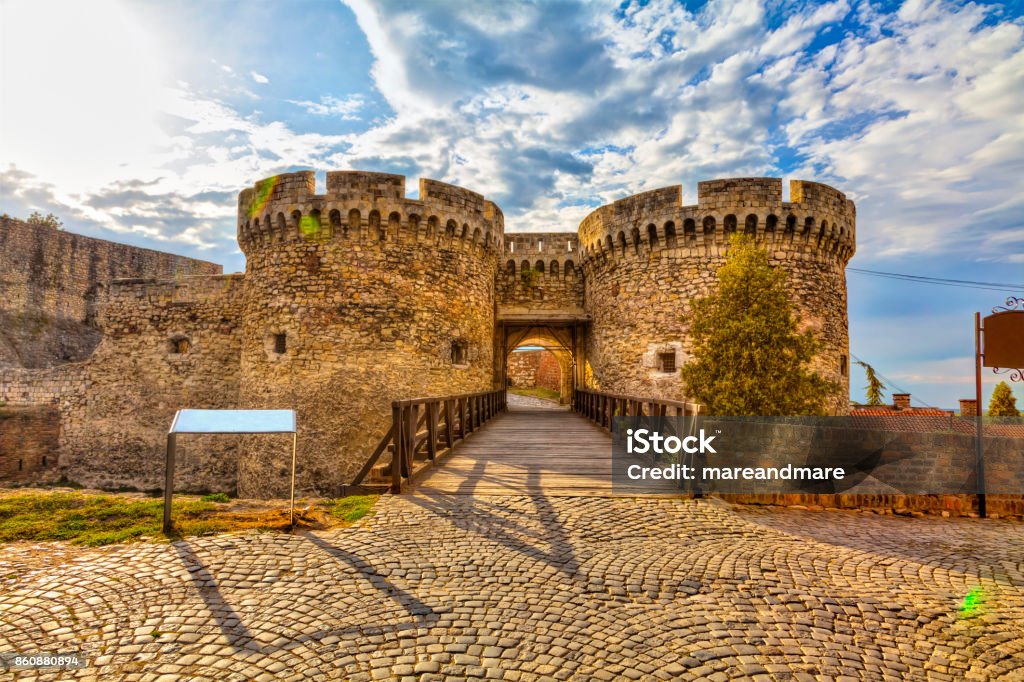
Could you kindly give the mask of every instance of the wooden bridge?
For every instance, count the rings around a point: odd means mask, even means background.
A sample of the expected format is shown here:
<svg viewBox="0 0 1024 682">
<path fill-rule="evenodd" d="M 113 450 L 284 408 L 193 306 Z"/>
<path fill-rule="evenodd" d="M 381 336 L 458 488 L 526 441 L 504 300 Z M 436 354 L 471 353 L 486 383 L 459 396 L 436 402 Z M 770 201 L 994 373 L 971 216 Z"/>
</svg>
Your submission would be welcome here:
<svg viewBox="0 0 1024 682">
<path fill-rule="evenodd" d="M 610 431 L 614 415 L 648 415 L 667 416 L 700 414 L 700 406 L 692 403 L 644 398 L 581 389 L 574 392 L 572 407 L 509 407 L 504 391 L 499 391 L 393 402 L 393 425 L 355 479 L 352 488 L 389 488 L 394 493 L 412 490 L 428 494 L 479 495 L 544 494 L 554 496 L 603 496 L 612 494 L 612 452 Z M 390 462 L 377 463 L 387 451 L 391 453 Z"/>
</svg>

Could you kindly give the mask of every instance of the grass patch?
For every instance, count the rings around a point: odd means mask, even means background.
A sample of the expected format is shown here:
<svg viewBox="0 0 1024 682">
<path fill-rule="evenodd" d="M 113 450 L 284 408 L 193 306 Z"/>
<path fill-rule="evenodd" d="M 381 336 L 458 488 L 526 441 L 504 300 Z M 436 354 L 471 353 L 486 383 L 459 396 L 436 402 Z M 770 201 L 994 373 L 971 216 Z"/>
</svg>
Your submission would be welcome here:
<svg viewBox="0 0 1024 682">
<path fill-rule="evenodd" d="M 368 514 L 379 497 L 375 495 L 368 495 L 366 496 L 351 496 L 332 500 L 324 505 L 328 515 L 348 523 L 352 523 L 362 518 Z"/>
<path fill-rule="evenodd" d="M 96 546 L 133 541 L 146 538 L 163 538 L 162 527 L 163 499 L 141 499 L 137 497 L 71 492 L 45 492 L 39 491 L 0 496 L 0 542 L 23 541 L 64 541 L 79 545 Z M 260 507 L 247 500 L 248 508 L 237 509 L 227 503 L 233 502 L 225 493 L 215 493 L 199 499 L 175 499 L 172 508 L 172 521 L 176 536 L 185 537 L 246 530 L 283 531 L 290 529 L 288 508 Z M 365 516 L 377 500 L 377 496 L 351 496 L 296 510 L 296 526 L 310 528 L 323 528 L 349 524 Z"/>
<path fill-rule="evenodd" d="M 120 498 L 116 496 L 58 492 L 54 493 L 27 493 L 0 498 L 0 541 L 28 540 L 33 541 L 60 540 L 82 545 L 95 546 L 129 541 L 144 536 L 156 536 L 161 535 L 162 501 Z M 215 507 L 211 503 L 187 500 L 174 503 L 171 516 L 184 534 L 197 519 Z"/>
<path fill-rule="evenodd" d="M 557 391 L 542 387 L 534 387 L 532 388 L 509 388 L 508 391 L 517 395 L 532 397 L 558 402 L 561 394 Z"/>
</svg>

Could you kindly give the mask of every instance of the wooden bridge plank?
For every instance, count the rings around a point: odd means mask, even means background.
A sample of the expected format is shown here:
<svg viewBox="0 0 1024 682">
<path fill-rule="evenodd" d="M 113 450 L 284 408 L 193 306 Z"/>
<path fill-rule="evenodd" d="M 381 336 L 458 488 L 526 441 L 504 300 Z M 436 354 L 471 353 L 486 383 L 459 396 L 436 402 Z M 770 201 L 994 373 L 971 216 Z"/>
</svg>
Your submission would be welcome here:
<svg viewBox="0 0 1024 682">
<path fill-rule="evenodd" d="M 539 494 L 558 496 L 599 496 L 612 495 L 611 477 L 612 467 L 610 434 L 582 417 L 565 409 L 532 409 L 511 407 L 509 412 L 498 416 L 456 446 L 444 464 L 426 474 L 415 486 L 413 492 L 431 495 L 484 495 Z"/>
</svg>

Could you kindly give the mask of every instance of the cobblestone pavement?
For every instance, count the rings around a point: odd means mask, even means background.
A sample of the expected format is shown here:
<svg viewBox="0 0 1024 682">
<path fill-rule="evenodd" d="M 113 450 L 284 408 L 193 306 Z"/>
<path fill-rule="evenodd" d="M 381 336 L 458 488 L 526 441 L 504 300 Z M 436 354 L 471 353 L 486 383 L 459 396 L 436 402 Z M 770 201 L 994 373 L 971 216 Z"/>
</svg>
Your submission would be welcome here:
<svg viewBox="0 0 1024 682">
<path fill-rule="evenodd" d="M 541 409 L 568 410 L 568 406 L 563 406 L 554 401 L 532 396 L 527 396 L 516 394 L 511 392 L 507 392 L 505 397 L 510 408 Z"/>
<path fill-rule="evenodd" d="M 613 498 L 445 497 L 418 495 L 381 499 L 376 514 L 352 528 L 303 535 L 257 534 L 210 537 L 177 543 L 38 553 L 23 545 L 2 550 L 0 651 L 86 651 L 92 666 L 60 678 L 173 680 L 382 679 L 430 680 L 463 678 L 542 679 L 1024 679 L 1024 525 L 1008 521 L 889 517 L 843 512 L 731 510 L 720 502 Z"/>
</svg>

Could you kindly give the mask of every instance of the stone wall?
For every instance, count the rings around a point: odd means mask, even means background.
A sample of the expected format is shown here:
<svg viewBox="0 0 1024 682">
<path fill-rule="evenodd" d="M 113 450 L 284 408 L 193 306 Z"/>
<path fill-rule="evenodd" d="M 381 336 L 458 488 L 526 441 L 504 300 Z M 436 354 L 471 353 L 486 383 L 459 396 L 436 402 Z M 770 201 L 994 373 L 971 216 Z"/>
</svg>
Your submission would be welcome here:
<svg viewBox="0 0 1024 682">
<path fill-rule="evenodd" d="M 403 176 L 354 172 L 328 173 L 326 194 L 313 194 L 312 172 L 278 176 L 242 193 L 239 203 L 240 242 L 247 257 L 246 291 L 244 296 L 241 399 L 249 406 L 298 409 L 299 439 L 298 487 L 332 493 L 349 481 L 390 425 L 392 400 L 492 389 L 495 375 L 494 274 L 503 238 L 501 211 L 476 193 L 434 181 L 421 180 L 419 200 L 406 199 Z M 240 466 L 239 490 L 247 495 L 285 494 L 288 484 L 288 464 L 265 436 L 247 439 Z"/>
<path fill-rule="evenodd" d="M 238 406 L 240 339 L 238 328 L 240 294 L 243 278 L 239 275 L 208 277 L 185 277 L 175 281 L 132 279 L 100 285 L 97 296 L 97 321 L 104 339 L 88 360 L 46 369 L 0 369 L 0 399 L 12 405 L 51 404 L 59 410 L 61 423 L 58 473 L 70 480 L 92 487 L 154 489 L 162 486 L 165 435 L 177 408 L 233 408 Z M 179 490 L 236 491 L 238 438 L 223 436 L 190 437 L 182 444 L 185 454 L 179 460 L 176 484 Z"/>
<path fill-rule="evenodd" d="M 840 385 L 829 404 L 833 414 L 848 410 L 848 331 L 845 265 L 854 252 L 855 209 L 842 193 L 823 185 L 799 181 L 791 182 L 791 202 L 781 202 L 781 180 L 766 178 L 706 181 L 699 184 L 697 206 L 682 206 L 680 186 L 635 195 L 595 210 L 580 225 L 587 312 L 593 317 L 587 348 L 587 374 L 595 387 L 618 392 L 672 399 L 687 398 L 678 369 L 688 358 L 687 328 L 682 319 L 689 301 L 709 293 L 715 285 L 717 268 L 724 264 L 729 238 L 735 233 L 747 233 L 768 251 L 772 263 L 785 269 L 804 326 L 814 329 L 823 346 L 812 368 Z"/>
<path fill-rule="evenodd" d="M 530 350 L 510 353 L 508 361 L 507 375 L 511 386 L 517 388 L 531 388 L 538 387 L 561 392 L 561 370 L 559 362 L 553 353 L 547 350 Z"/>
<path fill-rule="evenodd" d="M 578 237 L 573 233 L 506 234 L 502 266 L 496 277 L 500 313 L 544 315 L 551 312 L 583 314 L 584 305 L 584 289 L 582 273 L 579 268 Z"/>
<path fill-rule="evenodd" d="M 8 218 L 0 218 L 0 366 L 41 367 L 85 359 L 99 343 L 100 335 L 94 324 L 96 289 L 101 283 L 124 277 L 176 278 L 181 276 L 221 274 L 221 265 L 88 237 Z"/>
<path fill-rule="evenodd" d="M 58 464 L 59 448 L 60 414 L 56 408 L 47 406 L 32 407 L 0 407 L 0 482 L 38 481 L 52 478 Z"/>
</svg>

